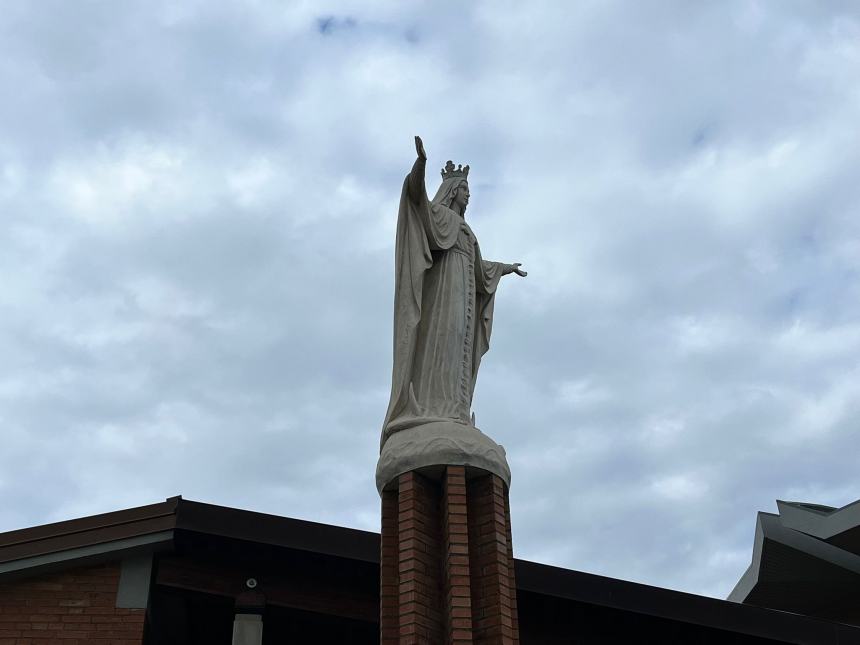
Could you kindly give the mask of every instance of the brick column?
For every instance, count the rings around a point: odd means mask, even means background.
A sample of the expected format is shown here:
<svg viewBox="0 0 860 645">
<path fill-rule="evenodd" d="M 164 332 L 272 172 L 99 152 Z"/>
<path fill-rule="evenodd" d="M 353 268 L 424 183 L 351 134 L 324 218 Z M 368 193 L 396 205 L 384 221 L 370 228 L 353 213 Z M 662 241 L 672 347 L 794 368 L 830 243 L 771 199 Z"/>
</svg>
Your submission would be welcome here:
<svg viewBox="0 0 860 645">
<path fill-rule="evenodd" d="M 395 489 L 382 492 L 382 520 L 380 566 L 380 645 L 399 645 L 399 577 L 398 572 L 399 562 L 398 517 L 398 493 Z"/>
<path fill-rule="evenodd" d="M 385 490 L 382 497 L 381 579 L 380 592 L 380 642 L 384 645 L 431 644 L 464 645 L 468 643 L 495 645 L 518 643 L 516 604 L 507 487 L 497 475 L 481 473 L 469 479 L 464 466 L 446 466 L 436 478 L 410 471 L 398 477 L 396 490 Z"/>
<path fill-rule="evenodd" d="M 399 607 L 400 645 L 410 645 L 414 643 L 442 643 L 442 608 L 440 600 L 442 569 L 440 561 L 441 546 L 440 539 L 439 487 L 431 480 L 415 472 L 409 472 L 400 476 L 398 481 Z"/>
<path fill-rule="evenodd" d="M 447 644 L 473 643 L 471 595 L 471 582 L 469 560 L 469 545 L 467 503 L 466 472 L 464 466 L 447 466 L 442 484 L 443 544 L 442 563 L 445 576 L 445 588 L 446 626 Z"/>
<path fill-rule="evenodd" d="M 504 499 L 505 503 L 507 544 L 509 581 L 511 592 L 510 598 L 511 608 L 512 641 L 515 645 L 519 645 L 519 638 L 518 615 L 513 552 L 512 545 L 512 535 L 509 496 L 507 490 L 505 490 Z"/>
<path fill-rule="evenodd" d="M 488 475 L 468 482 L 468 503 L 470 543 L 470 565 L 472 573 L 472 608 L 475 632 L 474 643 L 511 644 L 518 643 L 518 634 L 514 627 L 516 621 L 515 588 L 511 544 L 508 535 L 509 520 L 506 488 L 503 481 L 496 475 Z"/>
</svg>

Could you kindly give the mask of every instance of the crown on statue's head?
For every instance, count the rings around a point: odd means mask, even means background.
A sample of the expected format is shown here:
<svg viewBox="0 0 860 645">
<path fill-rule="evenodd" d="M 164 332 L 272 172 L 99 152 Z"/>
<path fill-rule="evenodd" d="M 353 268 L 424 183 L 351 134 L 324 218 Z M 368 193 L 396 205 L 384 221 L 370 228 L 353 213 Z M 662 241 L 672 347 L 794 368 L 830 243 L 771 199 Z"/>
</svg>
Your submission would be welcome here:
<svg viewBox="0 0 860 645">
<path fill-rule="evenodd" d="M 456 178 L 460 177 L 464 179 L 468 178 L 469 169 L 470 169 L 469 165 L 464 166 L 461 164 L 455 168 L 454 163 L 450 160 L 448 160 L 445 167 L 441 171 L 443 181 L 452 178 Z"/>
</svg>

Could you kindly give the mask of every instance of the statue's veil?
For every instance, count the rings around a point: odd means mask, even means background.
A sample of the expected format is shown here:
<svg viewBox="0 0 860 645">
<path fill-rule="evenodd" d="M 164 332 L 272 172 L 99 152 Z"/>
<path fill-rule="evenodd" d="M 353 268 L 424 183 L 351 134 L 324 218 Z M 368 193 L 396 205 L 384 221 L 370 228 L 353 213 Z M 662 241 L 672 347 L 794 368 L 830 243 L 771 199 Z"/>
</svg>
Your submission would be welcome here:
<svg viewBox="0 0 860 645">
<path fill-rule="evenodd" d="M 443 206 L 450 208 L 454 197 L 454 193 L 457 188 L 468 185 L 467 180 L 463 177 L 452 177 L 442 181 L 440 186 L 431 202 L 432 206 Z"/>
</svg>

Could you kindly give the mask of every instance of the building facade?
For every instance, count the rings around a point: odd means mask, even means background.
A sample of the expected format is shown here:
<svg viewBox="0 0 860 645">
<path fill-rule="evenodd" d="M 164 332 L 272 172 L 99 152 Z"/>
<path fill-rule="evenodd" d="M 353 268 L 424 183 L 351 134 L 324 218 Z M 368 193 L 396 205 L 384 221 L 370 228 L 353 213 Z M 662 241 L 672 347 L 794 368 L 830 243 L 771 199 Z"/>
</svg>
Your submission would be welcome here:
<svg viewBox="0 0 860 645">
<path fill-rule="evenodd" d="M 122 645 L 210 645 L 296 643 L 380 643 L 380 538 L 377 534 L 190 501 L 177 497 L 155 504 L 0 534 L 0 645 L 111 643 Z M 519 560 L 514 561 L 520 643 L 581 643 L 740 644 L 860 644 L 860 627 L 817 617 L 693 595 Z"/>
</svg>

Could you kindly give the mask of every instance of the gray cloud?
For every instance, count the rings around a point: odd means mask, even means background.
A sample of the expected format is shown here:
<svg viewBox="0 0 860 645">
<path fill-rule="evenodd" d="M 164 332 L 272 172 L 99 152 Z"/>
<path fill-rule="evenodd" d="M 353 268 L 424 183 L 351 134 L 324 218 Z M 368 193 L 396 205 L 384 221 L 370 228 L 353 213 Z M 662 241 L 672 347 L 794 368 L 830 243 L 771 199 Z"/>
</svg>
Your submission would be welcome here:
<svg viewBox="0 0 860 645">
<path fill-rule="evenodd" d="M 470 164 L 474 198 L 468 213 L 488 258 L 524 262 L 530 278 L 501 286 L 492 350 L 484 362 L 474 405 L 479 425 L 507 447 L 513 470 L 514 539 L 519 557 L 706 594 L 724 596 L 749 562 L 755 514 L 779 496 L 837 505 L 856 499 L 856 420 L 860 411 L 860 226 L 857 219 L 859 11 L 850 3 L 736 1 L 717 3 L 480 3 L 421 7 L 392 2 L 285 7 L 278 3 L 42 3 L 38 9 L 7 2 L 0 20 L 0 270 L 4 277 L 0 295 L 0 530 L 151 502 L 172 495 L 369 529 L 379 523 L 373 471 L 390 378 L 393 233 L 400 182 L 412 162 L 411 136 L 423 134 L 433 169 L 449 158 Z"/>
</svg>

